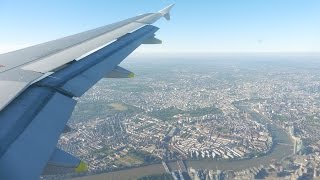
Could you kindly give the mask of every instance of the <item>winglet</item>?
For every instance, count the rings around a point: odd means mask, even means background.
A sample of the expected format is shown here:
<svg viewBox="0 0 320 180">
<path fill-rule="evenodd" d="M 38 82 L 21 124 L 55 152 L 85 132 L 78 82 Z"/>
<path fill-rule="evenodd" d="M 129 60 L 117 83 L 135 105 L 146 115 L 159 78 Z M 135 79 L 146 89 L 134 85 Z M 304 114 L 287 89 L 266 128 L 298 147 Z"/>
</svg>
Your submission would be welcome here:
<svg viewBox="0 0 320 180">
<path fill-rule="evenodd" d="M 170 12 L 173 7 L 175 4 L 172 4 L 167 7 L 159 11 L 159 13 L 161 13 L 166 20 L 170 20 Z"/>
</svg>

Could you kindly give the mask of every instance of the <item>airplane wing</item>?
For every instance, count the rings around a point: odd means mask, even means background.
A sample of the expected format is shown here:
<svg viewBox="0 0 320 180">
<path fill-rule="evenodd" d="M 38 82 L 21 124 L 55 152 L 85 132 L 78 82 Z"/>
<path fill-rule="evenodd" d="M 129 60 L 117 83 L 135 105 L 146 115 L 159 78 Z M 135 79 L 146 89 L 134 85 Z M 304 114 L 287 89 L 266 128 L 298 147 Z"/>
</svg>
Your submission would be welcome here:
<svg viewBox="0 0 320 180">
<path fill-rule="evenodd" d="M 157 44 L 162 42 L 155 38 L 155 32 L 159 29 L 152 24 L 162 17 L 170 19 L 169 14 L 173 4 L 158 12 L 144 14 L 116 23 L 60 39 L 8 53 L 0 55 L 0 179 L 25 179 L 39 179 L 40 175 L 61 172 L 82 172 L 86 170 L 86 165 L 79 159 L 61 150 L 56 147 L 60 135 L 69 129 L 66 125 L 77 102 L 74 98 L 82 95 L 102 78 L 127 78 L 132 77 L 133 73 L 118 66 L 126 57 L 142 44 Z"/>
</svg>

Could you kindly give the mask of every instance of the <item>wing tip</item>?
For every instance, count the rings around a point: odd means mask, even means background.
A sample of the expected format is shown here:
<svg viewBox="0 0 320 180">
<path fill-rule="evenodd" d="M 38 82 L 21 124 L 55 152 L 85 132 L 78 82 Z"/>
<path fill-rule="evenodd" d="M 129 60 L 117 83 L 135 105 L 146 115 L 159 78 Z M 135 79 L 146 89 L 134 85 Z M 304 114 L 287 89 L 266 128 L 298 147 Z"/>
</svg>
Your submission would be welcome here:
<svg viewBox="0 0 320 180">
<path fill-rule="evenodd" d="M 161 13 L 163 17 L 167 20 L 170 20 L 171 18 L 170 13 L 171 9 L 176 5 L 174 4 L 172 4 L 159 11 L 159 13 Z"/>
</svg>

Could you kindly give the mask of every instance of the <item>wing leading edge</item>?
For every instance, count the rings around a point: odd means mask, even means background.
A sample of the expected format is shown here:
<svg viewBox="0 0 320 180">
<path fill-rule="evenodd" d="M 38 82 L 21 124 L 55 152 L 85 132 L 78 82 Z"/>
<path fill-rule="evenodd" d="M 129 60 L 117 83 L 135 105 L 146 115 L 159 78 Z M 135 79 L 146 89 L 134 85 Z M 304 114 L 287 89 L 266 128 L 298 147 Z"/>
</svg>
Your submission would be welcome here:
<svg viewBox="0 0 320 180">
<path fill-rule="evenodd" d="M 80 97 L 102 78 L 120 78 L 133 77 L 133 73 L 118 66 L 126 57 L 142 44 L 157 44 L 162 42 L 154 37 L 159 28 L 150 25 L 162 17 L 170 19 L 169 13 L 173 5 L 172 5 L 156 13 L 150 13 L 134 17 L 118 23 L 64 38 L 6 54 L 0 55 L 0 63 L 5 67 L 0 69 L 0 85 L 1 89 L 0 98 L 0 179 L 38 179 L 42 173 L 73 172 L 80 172 L 86 170 L 85 164 L 75 157 L 55 147 L 60 136 L 67 128 L 66 124 L 77 102 L 73 97 Z"/>
</svg>

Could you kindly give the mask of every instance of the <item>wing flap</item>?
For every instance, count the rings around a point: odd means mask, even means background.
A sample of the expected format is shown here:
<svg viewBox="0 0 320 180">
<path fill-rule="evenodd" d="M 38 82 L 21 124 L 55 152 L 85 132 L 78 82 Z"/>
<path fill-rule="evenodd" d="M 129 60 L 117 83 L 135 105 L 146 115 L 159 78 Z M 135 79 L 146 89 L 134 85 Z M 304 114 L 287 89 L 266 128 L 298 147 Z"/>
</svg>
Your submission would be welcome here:
<svg viewBox="0 0 320 180">
<path fill-rule="evenodd" d="M 35 117 L 39 110 L 41 110 L 51 97 L 53 96 L 54 92 L 47 88 L 43 88 L 31 87 L 25 91 L 20 95 L 4 109 L 0 112 L 0 120 L 1 118 L 0 125 L 1 128 L 0 133 L 0 157 L 6 152 L 11 143 L 15 141 L 19 136 L 32 121 L 34 117 Z"/>
<path fill-rule="evenodd" d="M 86 165 L 79 159 L 68 153 L 57 148 L 56 149 L 52 155 L 43 173 L 43 175 L 51 175 L 68 173 L 81 172 L 86 171 L 87 169 Z"/>
<path fill-rule="evenodd" d="M 68 153 L 57 148 L 56 148 L 49 161 L 48 164 L 56 166 L 57 166 L 69 167 L 76 168 L 80 163 L 82 161 L 77 158 Z"/>
<path fill-rule="evenodd" d="M 107 73 L 107 75 L 105 75 L 105 78 L 132 78 L 134 77 L 134 73 L 119 66 L 117 66 L 111 73 Z"/>
<path fill-rule="evenodd" d="M 148 39 L 147 39 L 142 43 L 145 44 L 162 44 L 162 41 L 161 40 L 156 38 L 157 37 L 152 37 Z"/>
<path fill-rule="evenodd" d="M 38 179 L 48 161 L 49 161 L 52 154 L 55 148 L 56 142 L 63 130 L 67 121 L 70 117 L 76 103 L 76 101 L 59 93 L 55 93 L 48 101 L 37 115 L 33 118 L 32 123 L 30 123 L 13 143 L 12 143 L 1 157 L 0 162 L 0 174 L 2 179 Z M 13 168 L 18 173 L 12 173 Z"/>
</svg>

